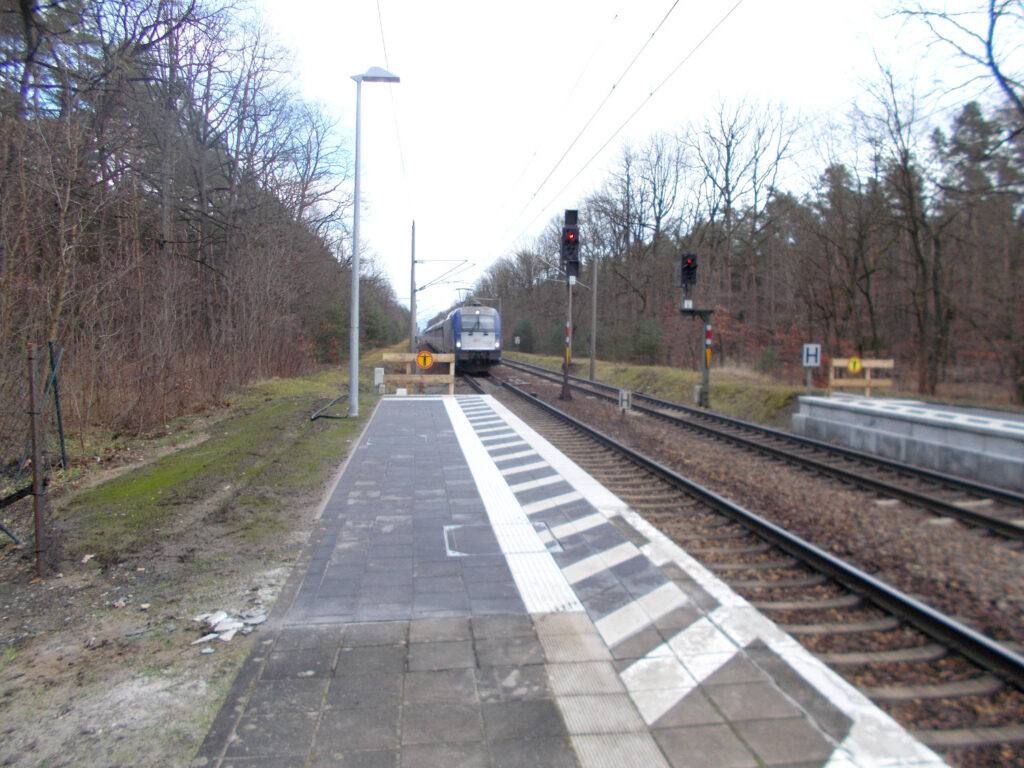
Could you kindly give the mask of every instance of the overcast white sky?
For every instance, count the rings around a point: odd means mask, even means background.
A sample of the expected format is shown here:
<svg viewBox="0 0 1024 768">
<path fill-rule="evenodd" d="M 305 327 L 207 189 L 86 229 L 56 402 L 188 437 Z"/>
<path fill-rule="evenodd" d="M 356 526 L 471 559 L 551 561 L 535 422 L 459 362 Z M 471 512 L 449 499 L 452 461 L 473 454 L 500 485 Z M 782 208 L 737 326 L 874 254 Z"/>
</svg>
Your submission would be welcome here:
<svg viewBox="0 0 1024 768">
<path fill-rule="evenodd" d="M 549 221 L 596 190 L 628 140 L 638 144 L 657 130 L 672 130 L 710 114 L 720 99 L 783 103 L 808 115 L 831 111 L 841 116 L 877 72 L 876 59 L 918 61 L 924 54 L 897 20 L 880 18 L 893 0 L 535 0 L 261 0 L 266 22 L 293 52 L 304 96 L 327 104 L 354 135 L 356 84 L 349 78 L 377 65 L 401 76 L 401 84 L 365 83 L 362 95 L 362 238 L 387 272 L 402 302 L 408 304 L 412 220 L 416 231 L 417 283 L 423 286 L 463 260 L 468 264 L 456 283 L 468 287 L 495 260 L 534 240 Z M 455 284 L 447 283 L 418 293 L 418 320 L 421 325 L 458 298 Z M 553 174 L 552 169 L 606 96 L 607 102 Z M 646 48 L 623 79 L 619 78 L 646 42 Z M 612 136 L 646 102 L 617 137 Z"/>
</svg>

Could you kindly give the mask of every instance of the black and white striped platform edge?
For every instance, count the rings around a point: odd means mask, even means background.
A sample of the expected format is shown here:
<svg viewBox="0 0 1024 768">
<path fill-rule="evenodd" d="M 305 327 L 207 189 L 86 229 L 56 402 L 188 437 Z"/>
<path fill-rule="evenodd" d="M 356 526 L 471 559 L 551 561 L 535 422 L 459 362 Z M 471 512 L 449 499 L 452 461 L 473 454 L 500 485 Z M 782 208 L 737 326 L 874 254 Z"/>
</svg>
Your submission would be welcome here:
<svg viewBox="0 0 1024 768">
<path fill-rule="evenodd" d="M 491 396 L 459 396 L 442 398 L 475 478 L 490 520 L 530 614 L 576 614 L 563 618 L 598 635 L 609 650 L 631 640 L 674 611 L 694 604 L 694 599 L 667 577 L 651 590 L 597 617 L 584 606 L 573 587 L 597 574 L 642 556 L 663 573 L 677 567 L 712 600 L 699 600 L 700 617 L 617 672 L 647 730 L 702 683 L 740 654 L 759 666 L 758 655 L 750 650 L 764 647 L 851 721 L 840 740 L 824 733 L 836 745 L 824 768 L 938 768 L 947 764 L 879 708 L 583 470 Z M 636 532 L 624 541 L 620 535 L 609 548 L 574 561 L 549 549 L 551 543 L 607 524 Z M 653 740 L 638 727 L 629 765 L 666 765 Z M 584 767 L 608 764 L 588 744 L 579 743 L 576 748 Z M 505 480 L 527 470 L 535 473 L 550 466 L 551 474 L 520 483 Z M 553 512 L 545 526 L 535 525 L 537 519 Z M 564 710 L 567 723 L 582 713 Z"/>
</svg>

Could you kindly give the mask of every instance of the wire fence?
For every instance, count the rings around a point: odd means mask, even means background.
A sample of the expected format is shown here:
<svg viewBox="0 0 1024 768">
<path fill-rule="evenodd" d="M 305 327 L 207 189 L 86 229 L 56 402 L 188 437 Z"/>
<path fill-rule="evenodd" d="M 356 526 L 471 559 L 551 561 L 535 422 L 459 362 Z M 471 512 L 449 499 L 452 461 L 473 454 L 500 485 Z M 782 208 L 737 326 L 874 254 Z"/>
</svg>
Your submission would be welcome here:
<svg viewBox="0 0 1024 768">
<path fill-rule="evenodd" d="M 0 366 L 0 538 L 17 539 L 18 534 L 27 534 L 32 526 L 27 506 L 16 502 L 28 496 L 32 485 L 32 462 L 29 387 L 29 355 L 25 353 L 21 355 L 6 355 Z M 59 397 L 59 371 L 64 349 L 52 341 L 48 346 L 36 349 L 35 376 L 39 431 L 39 460 L 42 476 L 47 477 L 55 468 L 67 465 Z"/>
</svg>

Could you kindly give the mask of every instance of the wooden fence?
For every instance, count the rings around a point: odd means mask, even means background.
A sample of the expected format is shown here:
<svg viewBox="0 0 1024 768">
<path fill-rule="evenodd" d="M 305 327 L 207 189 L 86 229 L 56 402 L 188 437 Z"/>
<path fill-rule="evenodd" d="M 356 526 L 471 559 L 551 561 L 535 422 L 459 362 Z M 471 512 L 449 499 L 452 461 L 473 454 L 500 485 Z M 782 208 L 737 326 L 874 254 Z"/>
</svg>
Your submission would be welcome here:
<svg viewBox="0 0 1024 768">
<path fill-rule="evenodd" d="M 885 388 L 890 388 L 894 386 L 894 381 L 890 374 L 887 378 L 874 377 L 873 372 L 884 371 L 892 371 L 894 364 L 894 359 L 862 359 L 854 357 L 848 358 L 831 358 L 829 371 L 828 396 L 832 395 L 834 390 L 864 390 L 863 394 L 870 397 L 872 389 Z"/>
<path fill-rule="evenodd" d="M 426 385 L 435 384 L 448 384 L 448 394 L 454 394 L 454 379 L 455 355 L 451 353 L 445 354 L 437 354 L 429 353 L 432 363 L 427 369 L 440 363 L 448 363 L 448 374 L 441 374 L 413 373 L 413 366 L 419 367 L 418 358 L 422 357 L 421 353 L 383 353 L 383 363 L 405 363 L 405 372 L 390 374 L 385 371 L 383 379 L 384 393 L 387 394 L 389 385 L 393 385 L 396 389 L 400 387 L 407 387 L 411 393 L 417 390 L 422 394 Z"/>
</svg>

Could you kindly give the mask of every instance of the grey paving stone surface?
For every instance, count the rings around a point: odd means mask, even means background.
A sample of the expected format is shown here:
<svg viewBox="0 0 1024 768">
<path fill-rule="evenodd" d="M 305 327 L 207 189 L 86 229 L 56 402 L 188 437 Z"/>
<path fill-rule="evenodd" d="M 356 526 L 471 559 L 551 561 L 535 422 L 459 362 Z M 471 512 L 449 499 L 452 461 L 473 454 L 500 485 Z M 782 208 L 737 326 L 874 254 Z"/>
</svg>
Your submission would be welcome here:
<svg viewBox="0 0 1024 768">
<path fill-rule="evenodd" d="M 654 732 L 656 741 L 668 757 L 673 768 L 760 768 L 758 760 L 750 751 L 726 723 L 675 728 L 659 729 Z"/>
<path fill-rule="evenodd" d="M 765 646 L 755 644 L 746 658 L 738 655 L 668 709 L 648 731 L 618 675 L 719 605 L 674 564 L 659 569 L 645 557 L 632 557 L 572 585 L 587 613 L 528 615 L 442 401 L 382 401 L 317 523 L 317 532 L 224 703 L 192 764 L 194 768 L 289 766 L 553 768 L 579 768 L 575 745 L 592 757 L 619 736 L 627 737 L 607 754 L 626 755 L 640 736 L 673 767 L 824 765 L 832 747 L 805 715 L 810 712 L 838 742 L 850 724 Z M 621 638 L 609 649 L 593 624 L 671 581 L 689 600 Z M 645 538 L 621 519 L 547 543 L 556 564 L 562 568 L 627 542 L 644 544 Z M 536 464 L 540 456 L 508 429 L 480 435 L 498 469 Z M 595 514 L 589 502 L 577 498 L 531 515 L 535 528 L 550 537 L 552 527 Z M 541 502 L 573 489 L 563 480 L 514 492 L 520 504 Z M 464 399 L 461 406 L 482 430 L 499 426 L 489 407 Z M 510 487 L 552 475 L 550 466 L 505 474 Z M 764 670 L 778 672 L 782 683 L 770 684 Z"/>
</svg>

